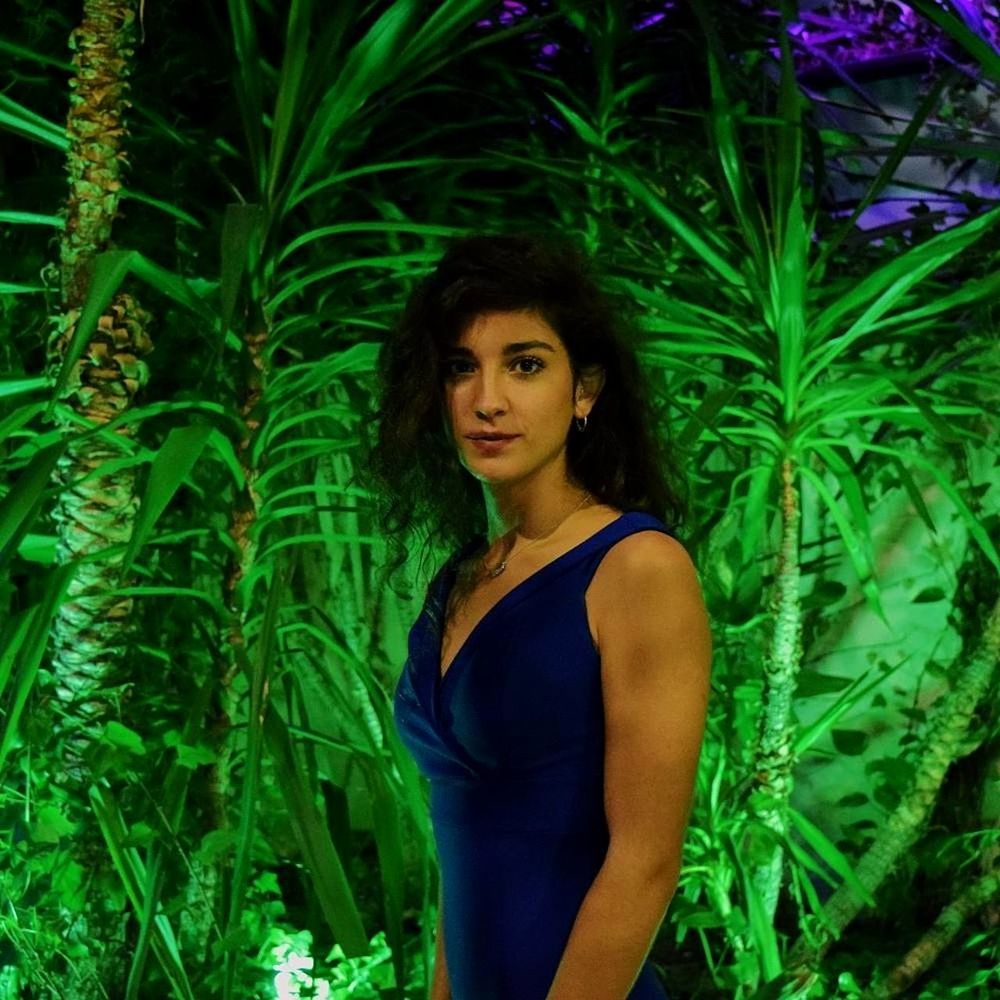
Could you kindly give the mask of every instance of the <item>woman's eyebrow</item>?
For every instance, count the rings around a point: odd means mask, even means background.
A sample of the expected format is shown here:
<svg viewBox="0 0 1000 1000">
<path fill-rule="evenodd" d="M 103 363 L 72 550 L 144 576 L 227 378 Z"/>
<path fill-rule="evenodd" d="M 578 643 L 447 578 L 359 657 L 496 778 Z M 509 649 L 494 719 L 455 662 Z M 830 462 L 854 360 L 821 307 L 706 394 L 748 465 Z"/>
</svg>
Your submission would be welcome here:
<svg viewBox="0 0 1000 1000">
<path fill-rule="evenodd" d="M 545 349 L 555 353 L 555 348 L 550 344 L 544 341 L 532 340 L 534 341 L 513 342 L 504 346 L 502 353 L 505 357 L 524 350 L 533 349 Z M 458 355 L 474 357 L 474 353 L 471 349 L 459 346 L 446 349 L 446 356 Z"/>
</svg>

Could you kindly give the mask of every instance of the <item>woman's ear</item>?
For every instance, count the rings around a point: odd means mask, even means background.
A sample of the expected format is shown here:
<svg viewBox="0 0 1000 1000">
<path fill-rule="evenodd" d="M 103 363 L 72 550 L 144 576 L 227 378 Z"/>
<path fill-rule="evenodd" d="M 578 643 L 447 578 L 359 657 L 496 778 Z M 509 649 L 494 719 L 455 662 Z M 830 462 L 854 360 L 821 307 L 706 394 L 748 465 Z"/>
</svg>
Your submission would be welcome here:
<svg viewBox="0 0 1000 1000">
<path fill-rule="evenodd" d="M 592 400 L 591 407 L 593 406 L 606 380 L 606 376 L 604 368 L 598 365 L 594 365 L 582 372 L 578 383 L 575 401 Z"/>
</svg>

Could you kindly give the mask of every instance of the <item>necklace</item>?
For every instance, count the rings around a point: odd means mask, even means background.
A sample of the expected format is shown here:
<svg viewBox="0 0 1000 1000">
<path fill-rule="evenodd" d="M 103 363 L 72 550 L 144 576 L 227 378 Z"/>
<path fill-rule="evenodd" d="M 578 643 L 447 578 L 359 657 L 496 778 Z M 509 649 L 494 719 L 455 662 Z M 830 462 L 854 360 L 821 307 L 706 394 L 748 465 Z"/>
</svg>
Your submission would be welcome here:
<svg viewBox="0 0 1000 1000">
<path fill-rule="evenodd" d="M 549 532 L 534 539 L 522 547 L 517 553 L 523 552 L 527 548 L 539 541 L 551 536 L 566 519 L 582 507 L 586 500 L 592 497 L 589 490 L 574 510 L 567 515 Z M 485 556 L 483 559 L 483 565 L 487 570 L 488 576 L 493 579 L 499 576 L 505 570 L 509 560 L 513 555 L 506 557 L 495 569 L 490 569 L 485 566 Z"/>
</svg>

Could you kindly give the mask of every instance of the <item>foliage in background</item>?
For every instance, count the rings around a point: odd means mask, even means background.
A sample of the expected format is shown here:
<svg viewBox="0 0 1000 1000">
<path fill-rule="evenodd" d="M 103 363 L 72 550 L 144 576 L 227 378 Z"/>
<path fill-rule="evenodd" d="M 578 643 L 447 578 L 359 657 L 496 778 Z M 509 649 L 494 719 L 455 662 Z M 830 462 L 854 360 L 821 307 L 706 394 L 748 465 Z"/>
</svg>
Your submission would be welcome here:
<svg viewBox="0 0 1000 1000">
<path fill-rule="evenodd" d="M 822 102 L 796 86 L 797 37 L 772 17 L 731 16 L 731 5 L 693 4 L 640 31 L 619 4 L 566 4 L 514 18 L 485 3 L 255 6 L 197 7 L 207 31 L 179 33 L 176 11 L 145 9 L 134 59 L 129 160 L 113 248 L 95 247 L 95 268 L 67 354 L 98 370 L 97 331 L 116 293 L 140 290 L 155 342 L 145 392 L 103 429 L 70 419 L 44 369 L 43 332 L 58 309 L 49 242 L 63 202 L 67 65 L 59 54 L 77 15 L 20 9 L 16 85 L 0 101 L 0 120 L 32 162 L 1 195 L 9 280 L 3 287 L 0 544 L 6 602 L 0 637 L 0 812 L 5 830 L 1 924 L 9 996 L 58 996 L 65 972 L 84 957 L 67 951 L 54 917 L 100 891 L 119 906 L 131 951 L 128 995 L 271 996 L 274 928 L 328 960 L 315 976 L 364 979 L 367 995 L 418 996 L 430 970 L 436 875 L 424 787 L 393 731 L 389 698 L 417 608 L 372 588 L 384 550 L 367 526 L 371 502 L 353 476 L 378 344 L 406 293 L 451 235 L 492 225 L 548 222 L 579 234 L 645 310 L 643 355 L 670 406 L 700 502 L 689 547 L 703 578 L 717 636 L 713 705 L 680 887 L 653 953 L 673 994 L 728 997 L 892 995 L 933 964 L 926 997 L 995 988 L 1000 749 L 994 687 L 998 653 L 995 413 L 998 364 L 989 304 L 998 287 L 996 208 L 972 202 L 967 221 L 939 230 L 919 216 L 891 232 L 859 233 L 853 223 L 920 143 L 952 78 L 931 86 L 901 138 L 887 133 L 868 194 L 847 218 L 829 204 L 830 169 L 859 138 L 817 125 Z M 95 472 L 136 471 L 141 501 L 125 542 L 101 533 L 98 507 L 82 510 L 103 550 L 136 579 L 108 592 L 131 602 L 135 637 L 114 660 L 135 693 L 88 746 L 89 788 L 79 807 L 100 830 L 110 879 L 72 861 L 76 827 L 54 789 L 61 747 L 41 691 L 55 679 L 50 636 L 78 562 L 57 552 L 53 515 L 67 494 L 49 478 L 61 452 L 121 427 L 134 432 Z M 905 628 L 910 609 L 946 608 L 948 644 L 892 660 L 836 632 L 837 614 Z M 883 574 L 895 540 L 891 514 L 918 528 L 918 545 L 941 530 L 951 560 L 899 593 Z M 812 761 L 852 758 L 866 784 L 801 796 L 794 781 Z M 987 82 L 1000 80 L 995 58 L 947 21 L 939 30 Z M 852 658 L 848 674 L 823 670 L 826 660 Z M 975 153 L 996 163 L 995 141 Z"/>
</svg>

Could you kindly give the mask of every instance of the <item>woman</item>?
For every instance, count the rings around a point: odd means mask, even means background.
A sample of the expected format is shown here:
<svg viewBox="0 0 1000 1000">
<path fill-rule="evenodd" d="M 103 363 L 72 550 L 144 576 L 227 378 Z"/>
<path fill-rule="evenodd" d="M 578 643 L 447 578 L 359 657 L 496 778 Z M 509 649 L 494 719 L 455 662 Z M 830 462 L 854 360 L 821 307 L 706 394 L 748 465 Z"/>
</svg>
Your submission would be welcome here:
<svg viewBox="0 0 1000 1000">
<path fill-rule="evenodd" d="M 394 695 L 397 732 L 431 785 L 431 815 L 442 880 L 431 1000 L 653 1000 L 668 996 L 646 957 L 675 890 L 705 721 L 711 651 L 708 621 L 694 565 L 661 516 L 677 527 L 683 505 L 663 475 L 669 463 L 647 384 L 624 334 L 629 326 L 598 284 L 589 258 L 560 238 L 516 234 L 458 239 L 410 297 L 400 323 L 383 348 L 378 436 L 367 470 L 387 508 L 379 512 L 383 530 L 395 547 L 395 570 L 405 559 L 405 531 L 418 520 L 456 549 L 428 586 L 423 609 L 409 634 L 409 654 Z"/>
</svg>

